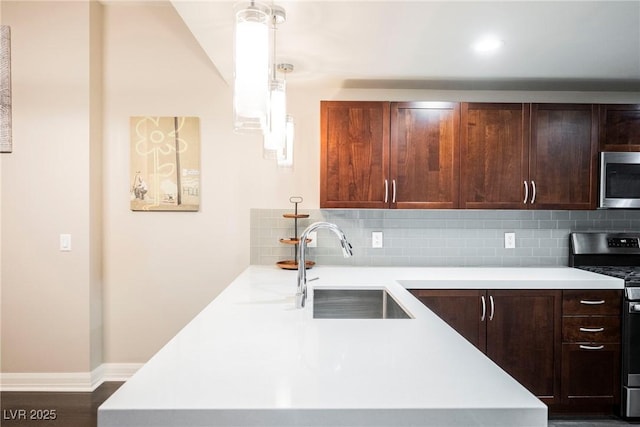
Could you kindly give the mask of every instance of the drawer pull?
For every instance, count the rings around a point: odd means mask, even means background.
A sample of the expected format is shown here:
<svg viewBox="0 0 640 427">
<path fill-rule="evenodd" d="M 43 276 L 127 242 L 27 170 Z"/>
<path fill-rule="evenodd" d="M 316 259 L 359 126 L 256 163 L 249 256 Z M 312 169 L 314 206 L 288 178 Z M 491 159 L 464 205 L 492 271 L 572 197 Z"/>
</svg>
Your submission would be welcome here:
<svg viewBox="0 0 640 427">
<path fill-rule="evenodd" d="M 580 332 L 588 332 L 592 333 L 603 332 L 604 330 L 604 328 L 603 327 L 595 328 L 587 328 L 581 327 L 579 328 Z"/>
<path fill-rule="evenodd" d="M 595 346 L 581 345 L 580 344 L 580 349 L 589 350 L 600 350 L 604 348 L 604 345 Z"/>
<path fill-rule="evenodd" d="M 605 303 L 605 300 L 580 300 L 580 303 L 586 305 L 601 305 Z"/>
</svg>

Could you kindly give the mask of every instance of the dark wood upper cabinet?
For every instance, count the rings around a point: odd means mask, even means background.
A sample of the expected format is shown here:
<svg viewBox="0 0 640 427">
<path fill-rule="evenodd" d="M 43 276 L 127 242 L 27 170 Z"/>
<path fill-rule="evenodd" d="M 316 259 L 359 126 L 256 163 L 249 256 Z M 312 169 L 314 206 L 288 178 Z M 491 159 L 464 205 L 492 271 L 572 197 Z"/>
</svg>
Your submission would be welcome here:
<svg viewBox="0 0 640 427">
<path fill-rule="evenodd" d="M 321 163 L 320 208 L 458 208 L 459 174 L 459 103 L 408 102 L 404 103 L 321 101 Z"/>
<path fill-rule="evenodd" d="M 535 198 L 530 199 L 529 206 L 538 209 L 595 209 L 597 201 L 597 184 L 598 168 L 597 161 L 598 127 L 597 106 L 586 104 L 531 104 L 531 138 L 529 168 L 529 177 L 530 191 L 535 191 Z"/>
<path fill-rule="evenodd" d="M 523 209 L 524 192 L 523 183 L 528 180 L 528 157 L 529 111 L 528 104 L 470 103 L 463 103 L 461 110 L 461 196 L 460 207 L 470 209 Z"/>
<path fill-rule="evenodd" d="M 405 102 L 391 104 L 391 154 L 390 158 L 391 200 L 391 208 L 431 208 L 450 209 L 458 207 L 459 177 L 459 103 Z"/>
<path fill-rule="evenodd" d="M 600 105 L 600 151 L 640 151 L 640 104 L 617 104 L 612 105 Z"/>
<path fill-rule="evenodd" d="M 586 104 L 489 104 L 466 103 L 462 105 L 461 154 L 461 207 L 487 209 L 595 209 L 597 201 L 597 153 L 598 127 L 597 106 Z"/>
<path fill-rule="evenodd" d="M 385 202 L 385 181 L 389 175 L 389 102 L 361 102 L 321 101 L 321 141 L 320 208 L 385 208 L 389 204 Z"/>
<path fill-rule="evenodd" d="M 479 209 L 596 209 L 597 200 L 598 166 L 598 135 L 627 135 L 630 142 L 626 147 L 640 146 L 640 106 L 602 106 L 600 121 L 607 120 L 599 129 L 598 105 L 576 104 L 399 102 L 321 101 L 321 147 L 320 208 Z"/>
</svg>

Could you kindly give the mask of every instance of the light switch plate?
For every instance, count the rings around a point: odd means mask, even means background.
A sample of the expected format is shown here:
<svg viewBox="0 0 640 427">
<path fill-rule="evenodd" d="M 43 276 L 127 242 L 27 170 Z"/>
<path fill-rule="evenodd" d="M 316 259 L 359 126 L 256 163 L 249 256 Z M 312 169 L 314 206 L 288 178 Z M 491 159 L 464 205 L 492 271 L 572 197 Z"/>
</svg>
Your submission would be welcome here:
<svg viewBox="0 0 640 427">
<path fill-rule="evenodd" d="M 62 251 L 71 251 L 71 235 L 69 234 L 60 234 L 59 239 L 59 250 Z"/>
<path fill-rule="evenodd" d="M 372 232 L 372 248 L 383 248 L 383 232 L 379 231 L 376 231 Z"/>
</svg>

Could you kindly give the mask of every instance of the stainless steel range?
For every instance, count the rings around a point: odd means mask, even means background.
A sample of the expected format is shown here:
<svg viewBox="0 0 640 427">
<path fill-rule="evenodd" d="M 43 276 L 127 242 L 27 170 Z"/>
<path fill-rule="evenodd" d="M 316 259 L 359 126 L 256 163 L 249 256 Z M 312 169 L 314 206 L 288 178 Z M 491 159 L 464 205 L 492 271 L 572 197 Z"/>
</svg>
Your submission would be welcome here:
<svg viewBox="0 0 640 427">
<path fill-rule="evenodd" d="M 578 268 L 597 273 L 624 279 L 625 285 L 622 326 L 622 382 L 622 394 L 621 415 L 626 418 L 640 417 L 640 233 L 572 233 L 570 237 L 570 244 L 569 265 Z"/>
</svg>

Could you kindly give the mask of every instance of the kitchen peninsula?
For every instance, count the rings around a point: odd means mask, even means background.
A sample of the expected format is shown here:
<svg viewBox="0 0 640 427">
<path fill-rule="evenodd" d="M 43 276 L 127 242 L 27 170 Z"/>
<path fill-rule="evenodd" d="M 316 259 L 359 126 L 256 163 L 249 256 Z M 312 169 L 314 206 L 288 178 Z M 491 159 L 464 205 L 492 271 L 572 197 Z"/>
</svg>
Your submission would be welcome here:
<svg viewBox="0 0 640 427">
<path fill-rule="evenodd" d="M 267 266 L 250 266 L 110 398 L 98 409 L 98 426 L 353 426 L 547 426 L 547 407 L 411 295 L 404 287 L 523 289 L 622 289 L 623 281 L 570 268 L 428 268 L 318 267 L 309 272 L 312 289 L 340 287 L 385 289 L 410 315 L 410 319 L 313 319 L 313 291 L 303 309 L 294 309 L 295 274 Z"/>
</svg>

